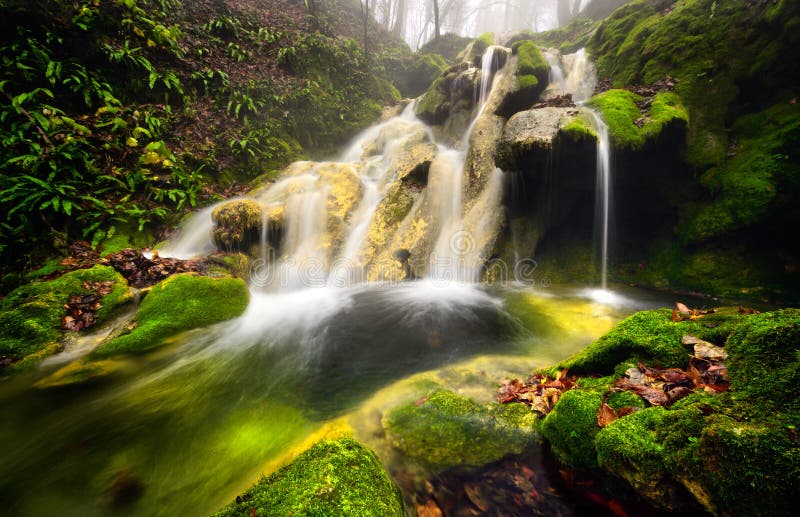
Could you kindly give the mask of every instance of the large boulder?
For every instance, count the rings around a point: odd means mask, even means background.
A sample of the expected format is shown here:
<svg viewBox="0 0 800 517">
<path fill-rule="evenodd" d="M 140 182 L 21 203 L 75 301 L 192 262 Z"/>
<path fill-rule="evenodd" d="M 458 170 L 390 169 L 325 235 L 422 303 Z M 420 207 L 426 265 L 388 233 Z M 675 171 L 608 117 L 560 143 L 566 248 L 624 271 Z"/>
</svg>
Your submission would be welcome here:
<svg viewBox="0 0 800 517">
<path fill-rule="evenodd" d="M 79 329 L 106 322 L 113 318 L 122 306 L 132 301 L 133 297 L 126 281 L 119 273 L 109 266 L 98 265 L 88 269 L 73 271 L 53 280 L 28 284 L 13 291 L 0 302 L 0 356 L 6 356 L 17 362 L 15 368 L 30 366 L 61 349 L 61 342 L 64 335 L 63 329 Z M 69 314 L 65 307 L 80 309 L 80 314 Z"/>
<path fill-rule="evenodd" d="M 120 336 L 103 345 L 92 353 L 92 358 L 102 358 L 121 353 L 135 353 L 142 352 L 161 346 L 169 338 L 179 333 L 192 329 L 206 326 L 239 316 L 243 313 L 249 302 L 249 293 L 245 283 L 242 279 L 228 277 L 212 278 L 189 273 L 183 273 L 174 275 L 154 286 L 143 300 L 135 316 L 136 325 L 131 332 Z"/>
<path fill-rule="evenodd" d="M 267 477 L 263 478 L 215 515 L 217 517 L 249 517 L 253 515 L 273 516 L 300 515 L 350 515 L 384 517 L 402 517 L 404 513 L 402 497 L 398 488 L 392 483 L 375 454 L 349 437 L 333 441 L 329 440 L 318 442 L 299 456 L 293 462 Z"/>
<path fill-rule="evenodd" d="M 507 118 L 520 111 L 531 107 L 548 85 L 549 79 L 550 66 L 544 58 L 535 43 L 528 41 L 523 41 L 515 44 L 512 48 L 517 58 L 517 66 L 514 76 L 514 85 L 504 97 L 502 102 L 495 112 Z"/>
</svg>

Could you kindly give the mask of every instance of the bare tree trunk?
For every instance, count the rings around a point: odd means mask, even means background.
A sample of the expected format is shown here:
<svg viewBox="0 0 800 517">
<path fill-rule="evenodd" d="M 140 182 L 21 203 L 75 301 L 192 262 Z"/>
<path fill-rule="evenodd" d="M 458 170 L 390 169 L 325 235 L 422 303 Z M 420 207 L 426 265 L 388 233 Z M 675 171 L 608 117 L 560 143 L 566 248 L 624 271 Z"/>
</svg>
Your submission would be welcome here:
<svg viewBox="0 0 800 517">
<path fill-rule="evenodd" d="M 364 50 L 365 56 L 368 56 L 368 27 L 370 7 L 370 0 L 363 0 L 362 9 L 363 19 L 364 45 Z"/>
<path fill-rule="evenodd" d="M 440 23 L 440 19 L 439 4 L 438 0 L 433 0 L 434 18 L 434 22 L 435 32 L 434 39 L 439 39 L 441 30 Z"/>
<path fill-rule="evenodd" d="M 392 28 L 392 33 L 396 36 L 402 38 L 405 33 L 406 19 L 407 7 L 406 0 L 397 0 L 397 4 L 396 8 L 394 24 Z"/>
</svg>

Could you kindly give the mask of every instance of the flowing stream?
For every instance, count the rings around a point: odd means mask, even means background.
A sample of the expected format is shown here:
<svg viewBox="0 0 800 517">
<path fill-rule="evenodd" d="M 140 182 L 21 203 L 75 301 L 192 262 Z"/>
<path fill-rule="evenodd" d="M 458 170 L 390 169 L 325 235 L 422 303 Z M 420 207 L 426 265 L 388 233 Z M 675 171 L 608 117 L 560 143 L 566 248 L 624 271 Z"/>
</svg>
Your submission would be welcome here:
<svg viewBox="0 0 800 517">
<path fill-rule="evenodd" d="M 36 388 L 36 384 L 61 365 L 52 364 L 0 383 L 0 447 L 0 512 L 18 516 L 201 515 L 213 512 L 308 440 L 347 420 L 359 439 L 370 440 L 380 432 L 380 418 L 359 413 L 367 406 L 385 410 L 400 400 L 411 400 L 434 384 L 471 393 L 481 401 L 489 401 L 499 380 L 512 376 L 526 377 L 533 368 L 550 364 L 575 353 L 632 311 L 663 305 L 667 301 L 642 291 L 624 291 L 598 301 L 590 292 L 564 287 L 536 291 L 514 283 L 483 285 L 476 282 L 502 190 L 502 171 L 496 170 L 469 201 L 465 196 L 465 158 L 474 122 L 455 148 L 436 142 L 430 129 L 415 117 L 413 102 L 400 114 L 361 133 L 336 161 L 294 163 L 278 181 L 249 195 L 264 207 L 264 220 L 282 220 L 279 243 L 264 223 L 257 249 L 263 271 L 253 271 L 250 304 L 242 317 L 207 328 L 187 332 L 157 351 L 144 356 L 114 359 L 118 374 L 89 384 L 61 390 Z M 410 207 L 391 233 L 377 223 L 382 203 L 399 190 L 404 153 L 414 144 L 433 151 L 425 188 L 409 201 Z M 213 251 L 211 206 L 188 219 L 180 238 L 162 247 L 159 253 L 183 258 Z M 421 258 L 419 281 L 391 282 L 397 247 Z M 474 117 L 477 121 L 492 94 L 494 46 L 485 59 Z M 391 445 L 370 442 L 384 459 Z"/>
</svg>

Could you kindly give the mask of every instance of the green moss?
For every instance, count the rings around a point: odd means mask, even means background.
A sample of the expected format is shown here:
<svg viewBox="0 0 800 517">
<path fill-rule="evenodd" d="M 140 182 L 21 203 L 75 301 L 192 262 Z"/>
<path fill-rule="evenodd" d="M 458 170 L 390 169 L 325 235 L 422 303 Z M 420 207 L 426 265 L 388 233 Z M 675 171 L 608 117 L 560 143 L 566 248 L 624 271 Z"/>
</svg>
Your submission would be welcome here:
<svg viewBox="0 0 800 517">
<path fill-rule="evenodd" d="M 529 41 L 525 41 L 516 47 L 519 61 L 518 75 L 533 75 L 540 79 L 540 82 L 546 82 L 549 73 L 550 67 L 535 43 Z"/>
<path fill-rule="evenodd" d="M 797 387 L 800 383 L 800 310 L 794 309 L 778 311 L 752 316 L 737 329 L 729 338 L 725 346 L 729 356 L 726 362 L 732 386 L 737 397 L 762 404 L 766 407 L 772 405 L 778 408 L 788 408 L 800 413 L 800 399 L 797 394 Z"/>
<path fill-rule="evenodd" d="M 473 58 L 480 56 L 491 46 L 495 44 L 494 34 L 490 32 L 486 32 L 477 37 L 473 42 L 473 48 L 471 54 Z"/>
<path fill-rule="evenodd" d="M 788 435 L 787 430 L 768 425 L 740 422 L 728 417 L 717 415 L 709 418 L 709 425 L 705 428 L 699 441 L 697 454 L 701 465 L 695 472 L 710 493 L 712 501 L 721 514 L 751 516 L 763 515 L 767 507 L 770 515 L 787 516 L 796 514 L 797 495 L 800 491 L 800 446 Z"/>
<path fill-rule="evenodd" d="M 485 407 L 468 398 L 461 397 L 449 391 L 435 391 L 421 405 L 411 402 L 396 408 L 386 414 L 383 422 L 387 435 L 393 446 L 408 456 L 436 469 L 443 469 L 455 466 L 478 466 L 490 463 L 510 454 L 519 454 L 534 441 L 530 411 L 518 406 L 500 407 L 496 404 Z M 529 414 L 523 416 L 523 410 Z"/>
<path fill-rule="evenodd" d="M 589 48 L 597 58 L 599 76 L 612 78 L 615 87 L 640 83 L 648 84 L 670 75 L 679 79 L 676 92 L 686 103 L 692 118 L 689 134 L 688 158 L 693 165 L 714 165 L 724 161 L 728 145 L 726 122 L 740 92 L 740 83 L 755 79 L 765 85 L 764 94 L 773 95 L 780 80 L 798 72 L 796 63 L 784 65 L 794 51 L 797 39 L 787 29 L 799 9 L 797 5 L 782 7 L 782 16 L 774 17 L 766 5 L 753 6 L 745 0 L 718 2 L 711 0 L 695 0 L 654 2 L 638 0 L 618 9 L 600 26 L 590 42 Z"/>
<path fill-rule="evenodd" d="M 634 486 L 645 483 L 657 483 L 664 477 L 665 461 L 665 449 L 658 439 L 657 431 L 664 423 L 667 411 L 660 407 L 652 407 L 631 414 L 615 421 L 599 431 L 595 439 L 598 463 L 601 467 L 610 472 L 625 473 L 625 477 Z M 642 477 L 652 478 L 646 481 Z"/>
<path fill-rule="evenodd" d="M 597 134 L 593 128 L 591 123 L 585 115 L 581 114 L 572 118 L 569 123 L 560 128 L 559 136 L 573 142 L 579 142 L 585 140 L 597 140 Z"/>
<path fill-rule="evenodd" d="M 249 294 L 245 282 L 235 278 L 211 278 L 188 273 L 175 275 L 154 286 L 142 302 L 136 315 L 137 327 L 130 333 L 117 338 L 93 352 L 93 357 L 103 357 L 120 353 L 145 351 L 160 346 L 165 339 L 184 331 L 209 325 L 239 316 L 245 309 L 249 301 Z"/>
<path fill-rule="evenodd" d="M 64 306 L 72 295 L 92 294 L 94 292 L 82 286 L 86 282 L 113 282 L 112 291 L 100 299 L 101 306 L 97 313 L 97 322 L 102 323 L 109 320 L 120 306 L 130 301 L 131 297 L 126 281 L 112 267 L 98 265 L 88 269 L 73 271 L 51 281 L 31 283 L 14 290 L 0 304 L 0 354 L 19 359 L 44 349 L 55 350 L 51 345 L 62 337 L 61 320 L 65 313 Z"/>
<path fill-rule="evenodd" d="M 602 402 L 602 395 L 593 391 L 573 389 L 564 393 L 553 409 L 539 425 L 540 434 L 549 441 L 557 458 L 564 463 L 574 468 L 583 469 L 596 469 L 598 465 L 596 452 L 593 444 L 595 436 L 600 430 L 595 417 Z"/>
<path fill-rule="evenodd" d="M 560 367 L 568 368 L 572 374 L 592 373 L 609 374 L 617 364 L 633 357 L 643 361 L 649 365 L 665 367 L 684 367 L 689 358 L 689 352 L 682 344 L 683 334 L 699 333 L 701 327 L 696 323 L 689 321 L 676 323 L 671 320 L 671 311 L 667 309 L 658 310 L 638 312 L 619 323 L 608 333 L 571 358 L 562 363 Z"/>
<path fill-rule="evenodd" d="M 292 463 L 260 481 L 215 515 L 219 517 L 237 516 L 248 517 L 252 515 L 265 516 L 306 515 L 331 516 L 335 515 L 360 516 L 404 516 L 401 493 L 393 484 L 373 452 L 351 439 L 345 438 L 334 441 L 319 442 L 303 453 Z"/>
<path fill-rule="evenodd" d="M 612 394 L 607 398 L 606 403 L 615 410 L 618 410 L 624 407 L 634 407 L 642 409 L 645 407 L 644 400 L 638 395 L 629 391 L 619 391 Z"/>
<path fill-rule="evenodd" d="M 430 124 L 441 124 L 449 114 L 449 97 L 445 90 L 443 78 L 440 77 L 434 81 L 420 100 L 416 108 L 416 115 L 421 119 Z"/>
<path fill-rule="evenodd" d="M 672 93 L 659 93 L 653 99 L 650 111 L 646 117 L 635 104 L 641 97 L 629 91 L 613 89 L 590 98 L 589 104 L 598 109 L 609 128 L 609 134 L 615 147 L 637 149 L 641 148 L 647 140 L 655 140 L 665 128 L 673 124 L 679 124 L 685 126 L 688 122 L 689 117 L 678 96 Z"/>
<path fill-rule="evenodd" d="M 781 103 L 759 113 L 742 117 L 734 125 L 735 134 L 738 140 L 735 156 L 724 164 L 710 169 L 702 175 L 701 182 L 707 189 L 715 194 L 713 199 L 691 208 L 686 212 L 681 230 L 684 242 L 695 242 L 715 238 L 732 231 L 750 227 L 771 213 L 787 209 L 789 216 L 793 200 L 800 190 L 800 160 L 797 143 L 800 139 L 800 105 Z"/>
<path fill-rule="evenodd" d="M 614 146 L 621 148 L 639 148 L 643 143 L 643 136 L 641 130 L 633 123 L 642 116 L 640 111 L 635 102 L 642 98 L 627 90 L 617 90 L 608 91 L 590 98 L 589 105 L 598 109 L 602 118 L 608 127 L 609 135 Z"/>
</svg>

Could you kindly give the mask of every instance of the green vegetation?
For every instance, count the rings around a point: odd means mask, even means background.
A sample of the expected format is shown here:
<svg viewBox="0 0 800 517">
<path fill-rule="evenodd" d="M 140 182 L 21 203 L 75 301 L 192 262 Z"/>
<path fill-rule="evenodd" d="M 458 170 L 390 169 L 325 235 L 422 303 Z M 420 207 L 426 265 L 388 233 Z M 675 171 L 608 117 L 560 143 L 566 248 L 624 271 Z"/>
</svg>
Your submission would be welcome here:
<svg viewBox="0 0 800 517">
<path fill-rule="evenodd" d="M 497 112 L 507 118 L 519 111 L 530 108 L 540 94 L 548 85 L 550 66 L 544 58 L 535 43 L 525 40 L 516 42 L 512 46 L 512 51 L 518 56 L 518 67 L 516 71 L 514 90 L 508 93 Z"/>
<path fill-rule="evenodd" d="M 179 0 L 118 0 L 111 2 L 48 0 L 37 3 L 9 0 L 2 4 L 6 15 L 1 38 L 0 109 L 0 208 L 8 216 L 0 225 L 0 252 L 6 285 L 18 284 L 21 270 L 64 248 L 70 240 L 87 239 L 96 244 L 119 233 L 149 231 L 174 223 L 186 210 L 213 200 L 228 185 L 278 170 L 303 153 L 326 153 L 379 116 L 382 103 L 394 102 L 400 95 L 388 81 L 382 60 L 407 48 L 381 33 L 377 56 L 366 56 L 356 40 L 339 36 L 348 29 L 343 12 L 321 24 L 314 16 L 296 22 L 277 8 L 279 0 L 269 0 L 267 8 L 238 4 L 230 7 L 207 0 L 187 4 Z M 328 6 L 346 11 L 354 6 Z"/>
<path fill-rule="evenodd" d="M 573 53 L 586 46 L 600 23 L 599 21 L 595 21 L 584 18 L 576 18 L 569 22 L 566 26 L 557 28 L 546 32 L 532 34 L 529 39 L 534 40 L 539 46 L 559 49 L 563 55 Z"/>
<path fill-rule="evenodd" d="M 252 515 L 264 516 L 309 515 L 394 516 L 400 517 L 404 515 L 402 498 L 399 489 L 393 485 L 374 453 L 350 438 L 343 438 L 338 440 L 319 442 L 303 453 L 293 462 L 260 481 L 215 515 L 219 517 L 237 516 L 248 517 Z"/>
<path fill-rule="evenodd" d="M 797 351 L 800 340 L 800 311 L 792 309 L 756 315 L 740 314 L 737 309 L 723 308 L 696 320 L 673 323 L 667 310 L 640 312 L 626 319 L 584 351 L 559 366 L 575 366 L 569 371 L 583 375 L 602 375 L 614 371 L 613 377 L 581 377 L 576 388 L 566 392 L 544 420 L 537 423 L 543 437 L 549 440 L 558 458 L 573 467 L 592 470 L 598 469 L 625 481 L 650 503 L 669 511 L 692 510 L 699 505 L 714 514 L 759 515 L 766 506 L 776 515 L 792 515 L 798 486 L 800 450 L 795 429 L 800 417 L 796 387 L 800 373 Z M 713 395 L 699 390 L 668 407 L 648 407 L 642 398 L 629 391 L 617 392 L 609 389 L 613 380 L 638 363 L 686 368 L 690 354 L 681 351 L 680 336 L 688 333 L 724 346 L 730 357 L 725 361 L 732 391 Z M 615 409 L 630 406 L 644 408 L 599 428 L 595 417 L 603 400 Z"/>
<path fill-rule="evenodd" d="M 45 351 L 35 357 L 40 359 L 59 349 L 56 345 L 63 335 L 61 330 L 62 317 L 66 316 L 65 305 L 71 296 L 94 294 L 91 283 L 111 282 L 111 291 L 100 298 L 100 306 L 97 312 L 97 322 L 102 323 L 111 319 L 120 306 L 131 301 L 131 295 L 126 281 L 111 267 L 99 265 L 90 269 L 78 270 L 64 275 L 52 281 L 30 283 L 13 291 L 0 302 L 0 355 L 5 355 L 18 360 L 41 351 Z"/>
<path fill-rule="evenodd" d="M 659 93 L 653 99 L 649 114 L 644 115 L 635 103 L 643 98 L 627 90 L 613 89 L 595 96 L 590 100 L 589 105 L 598 109 L 603 119 L 608 126 L 612 143 L 617 148 L 639 149 L 649 140 L 655 140 L 667 126 L 677 123 L 685 126 L 689 122 L 688 115 L 681 104 L 678 96 L 672 93 Z"/>
<path fill-rule="evenodd" d="M 455 466 L 481 466 L 500 459 L 509 454 L 520 454 L 534 439 L 532 426 L 533 414 L 523 405 L 504 406 L 496 404 L 484 406 L 449 391 L 436 391 L 419 403 L 411 402 L 393 409 L 385 415 L 383 423 L 388 437 L 393 446 L 407 456 L 435 469 L 444 469 Z"/>
<path fill-rule="evenodd" d="M 137 325 L 130 333 L 120 336 L 99 348 L 92 354 L 95 358 L 130 352 L 143 352 L 159 346 L 168 338 L 184 331 L 205 326 L 236 317 L 243 313 L 249 301 L 249 295 L 246 285 L 241 279 L 231 278 L 213 278 L 187 273 L 174 275 L 154 286 L 143 300 L 135 316 Z"/>
<path fill-rule="evenodd" d="M 576 469 L 593 469 L 597 467 L 597 458 L 593 443 L 594 438 L 598 431 L 596 416 L 602 401 L 602 395 L 592 390 L 570 390 L 563 394 L 555 407 L 538 426 L 540 434 L 551 443 L 553 451 L 560 461 Z"/>
</svg>

